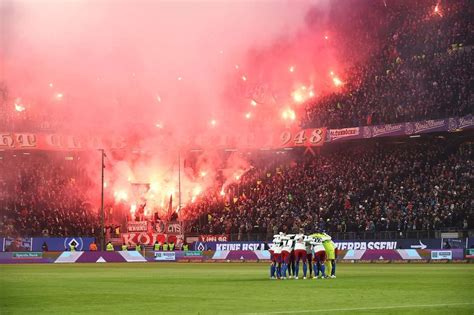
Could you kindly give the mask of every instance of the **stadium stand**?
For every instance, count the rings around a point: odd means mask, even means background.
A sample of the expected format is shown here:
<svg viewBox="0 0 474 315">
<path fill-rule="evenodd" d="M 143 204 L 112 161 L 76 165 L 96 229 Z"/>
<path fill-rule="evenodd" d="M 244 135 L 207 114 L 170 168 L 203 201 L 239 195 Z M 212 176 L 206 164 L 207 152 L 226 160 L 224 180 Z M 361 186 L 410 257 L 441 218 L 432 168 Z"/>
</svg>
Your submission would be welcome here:
<svg viewBox="0 0 474 315">
<path fill-rule="evenodd" d="M 466 1 L 454 1 L 446 2 L 442 12 L 432 11 L 432 1 L 400 2 L 400 7 L 391 6 L 385 10 L 379 10 L 374 18 L 378 19 L 377 27 L 368 31 L 362 27 L 358 27 L 362 32 L 353 34 L 357 38 L 373 37 L 375 43 L 368 59 L 358 63 L 350 71 L 341 90 L 306 104 L 306 116 L 301 123 L 307 127 L 321 127 L 338 128 L 391 123 L 462 116 L 473 112 L 472 91 L 469 87 L 472 83 L 473 64 L 472 59 L 473 30 L 472 21 L 473 8 Z"/>
<path fill-rule="evenodd" d="M 449 147 L 442 140 L 428 143 L 419 142 L 398 144 L 378 142 L 366 144 L 344 145 L 337 148 L 331 148 L 314 158 L 304 161 L 294 161 L 290 164 L 256 169 L 244 176 L 242 183 L 233 187 L 234 193 L 223 199 L 212 195 L 199 203 L 189 206 L 184 210 L 200 216 L 191 226 L 191 231 L 203 234 L 238 234 L 242 240 L 248 233 L 263 235 L 269 238 L 278 231 L 295 231 L 302 227 L 308 230 L 325 230 L 331 232 L 357 232 L 434 230 L 451 227 L 466 229 L 472 226 L 472 211 L 474 204 L 471 194 L 472 187 L 472 143 Z"/>
</svg>

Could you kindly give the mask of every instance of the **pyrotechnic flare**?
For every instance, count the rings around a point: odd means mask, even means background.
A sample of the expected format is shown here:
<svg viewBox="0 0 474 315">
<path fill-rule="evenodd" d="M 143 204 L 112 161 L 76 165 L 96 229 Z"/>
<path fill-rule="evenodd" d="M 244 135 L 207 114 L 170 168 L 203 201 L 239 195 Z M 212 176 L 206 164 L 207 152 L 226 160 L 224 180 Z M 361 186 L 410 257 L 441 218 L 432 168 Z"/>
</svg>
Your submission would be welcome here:
<svg viewBox="0 0 474 315">
<path fill-rule="evenodd" d="M 247 118 L 245 119 L 250 119 L 251 118 L 251 114 L 249 111 L 248 113 L 246 113 L 245 117 Z"/>
<path fill-rule="evenodd" d="M 114 196 L 117 203 L 122 201 L 126 201 L 128 200 L 128 196 L 126 192 L 124 191 L 116 191 L 115 193 L 114 191 Z"/>
<path fill-rule="evenodd" d="M 303 97 L 300 92 L 296 91 L 293 94 L 293 100 L 297 103 L 302 103 L 304 101 Z"/>
<path fill-rule="evenodd" d="M 255 107 L 256 105 L 257 107 L 257 103 L 253 98 L 250 102 L 251 105 Z"/>
<path fill-rule="evenodd" d="M 285 109 L 282 113 L 282 118 L 285 120 L 292 120 L 292 121 L 296 119 L 296 115 L 294 111 L 291 109 Z"/>
<path fill-rule="evenodd" d="M 342 85 L 343 83 L 339 78 L 335 77 L 334 76 L 333 81 L 335 86 L 338 87 Z"/>
<path fill-rule="evenodd" d="M 25 110 L 26 109 L 24 105 L 23 106 L 21 98 L 17 98 L 15 101 L 14 106 L 15 106 L 15 110 L 19 112 L 21 112 Z"/>
</svg>

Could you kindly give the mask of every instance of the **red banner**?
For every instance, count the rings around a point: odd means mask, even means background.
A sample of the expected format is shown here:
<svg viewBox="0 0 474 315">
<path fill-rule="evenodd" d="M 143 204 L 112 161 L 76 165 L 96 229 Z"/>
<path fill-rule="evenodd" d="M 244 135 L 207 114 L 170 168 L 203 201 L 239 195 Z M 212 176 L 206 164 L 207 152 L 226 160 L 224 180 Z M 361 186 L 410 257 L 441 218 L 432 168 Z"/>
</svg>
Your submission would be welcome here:
<svg viewBox="0 0 474 315">
<path fill-rule="evenodd" d="M 264 132 L 260 134 L 245 133 L 233 135 L 219 134 L 208 134 L 192 135 L 185 145 L 191 149 L 195 147 L 207 147 L 212 146 L 218 148 L 226 149 L 247 148 L 251 149 L 268 148 L 276 149 L 280 148 L 304 146 L 308 147 L 313 146 L 322 146 L 326 137 L 326 128 L 314 128 L 308 129 L 294 130 L 290 129 L 279 132 Z M 17 133 L 0 132 L 0 150 L 32 150 L 36 149 L 41 150 L 54 150 L 59 151 L 76 150 L 107 149 L 123 149 L 132 147 L 125 138 L 121 137 L 107 136 L 101 137 L 97 136 L 85 137 L 80 137 L 71 135 L 55 134 Z M 158 141 L 156 145 L 161 145 L 165 142 Z"/>
<path fill-rule="evenodd" d="M 199 241 L 202 242 L 228 242 L 230 239 L 229 235 L 200 235 L 199 237 Z"/>
<path fill-rule="evenodd" d="M 122 149 L 126 147 L 126 142 L 124 138 L 104 137 L 79 137 L 70 135 L 52 134 L 20 133 L 16 133 L 0 132 L 0 150 L 5 149 L 19 150 L 17 149 L 30 150 L 34 149 L 43 150 L 56 150 L 60 151 L 65 150 L 75 150 L 106 149 Z"/>
<path fill-rule="evenodd" d="M 326 128 L 313 128 L 311 129 L 289 130 L 281 131 L 279 138 L 276 142 L 275 146 L 280 148 L 291 147 L 300 147 L 321 146 L 323 145 L 326 137 Z"/>
<path fill-rule="evenodd" d="M 171 235 L 155 233 L 149 233 L 143 232 L 141 233 L 122 233 L 122 240 L 125 244 L 136 245 L 138 242 L 143 245 L 153 245 L 156 241 L 162 244 L 165 242 L 174 243 L 176 247 L 180 248 L 183 243 L 183 239 L 184 239 L 183 235 Z"/>
</svg>

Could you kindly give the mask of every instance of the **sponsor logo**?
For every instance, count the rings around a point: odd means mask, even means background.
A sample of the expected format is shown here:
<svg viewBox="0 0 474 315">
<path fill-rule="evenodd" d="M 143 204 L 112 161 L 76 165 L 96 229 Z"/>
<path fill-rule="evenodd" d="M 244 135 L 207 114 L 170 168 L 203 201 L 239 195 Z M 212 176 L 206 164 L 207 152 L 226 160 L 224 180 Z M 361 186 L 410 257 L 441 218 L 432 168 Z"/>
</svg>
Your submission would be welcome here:
<svg viewBox="0 0 474 315">
<path fill-rule="evenodd" d="M 79 251 L 83 250 L 83 242 L 82 238 L 78 237 L 79 238 L 65 238 L 64 241 L 64 247 L 67 251 L 73 244 L 75 248 L 75 249 Z"/>
<path fill-rule="evenodd" d="M 445 250 L 447 251 L 432 251 L 431 254 L 431 259 L 434 260 L 452 260 L 452 251 L 451 251 Z"/>
<path fill-rule="evenodd" d="M 176 257 L 175 252 L 155 252 L 155 260 L 158 261 L 175 261 L 176 259 Z"/>
<path fill-rule="evenodd" d="M 12 253 L 12 258 L 19 259 L 25 259 L 38 258 L 42 258 L 42 252 L 16 252 Z"/>
<path fill-rule="evenodd" d="M 185 251 L 184 254 L 184 256 L 193 257 L 200 256 L 198 257 L 202 256 L 202 252 L 200 251 Z"/>
<path fill-rule="evenodd" d="M 338 250 L 362 250 L 371 249 L 369 250 L 376 249 L 376 250 L 383 249 L 397 249 L 397 243 L 395 240 L 394 242 L 388 241 L 363 241 L 361 242 L 337 242 L 335 243 Z"/>
<path fill-rule="evenodd" d="M 445 125 L 445 120 L 429 120 L 425 121 L 412 123 L 414 124 L 414 132 L 416 133 L 426 131 L 433 129 L 435 129 L 446 126 Z"/>
<path fill-rule="evenodd" d="M 357 127 L 355 128 L 350 128 L 336 129 L 332 129 L 329 131 L 330 137 L 331 141 L 336 140 L 342 138 L 354 136 L 358 136 L 359 134 L 359 128 Z"/>
<path fill-rule="evenodd" d="M 195 249 L 198 251 L 204 251 L 206 248 L 204 244 L 205 243 L 199 242 L 198 241 L 195 245 Z"/>
<path fill-rule="evenodd" d="M 403 130 L 403 124 L 389 124 L 391 125 L 373 126 L 372 131 L 372 137 L 376 137 L 382 135 L 399 132 Z"/>
</svg>

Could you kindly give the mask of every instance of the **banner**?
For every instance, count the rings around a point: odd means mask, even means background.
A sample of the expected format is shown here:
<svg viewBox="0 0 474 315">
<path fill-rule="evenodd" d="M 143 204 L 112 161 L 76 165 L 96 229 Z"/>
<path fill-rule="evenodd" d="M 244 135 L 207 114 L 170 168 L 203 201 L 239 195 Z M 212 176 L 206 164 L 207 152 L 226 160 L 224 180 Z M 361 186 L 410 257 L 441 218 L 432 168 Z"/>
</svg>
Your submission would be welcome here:
<svg viewBox="0 0 474 315">
<path fill-rule="evenodd" d="M 202 251 L 184 251 L 184 256 L 189 257 L 201 257 L 202 255 Z"/>
<path fill-rule="evenodd" d="M 313 129 L 290 130 L 286 130 L 280 133 L 279 138 L 274 145 L 275 148 L 296 147 L 322 146 L 326 138 L 326 128 L 311 128 Z"/>
<path fill-rule="evenodd" d="M 366 241 L 354 240 L 348 240 L 340 241 L 334 240 L 335 244 L 339 250 L 363 250 L 368 249 L 372 250 L 379 249 L 441 249 L 441 239 L 399 239 L 397 240 L 370 240 Z"/>
<path fill-rule="evenodd" d="M 130 232 L 147 232 L 148 230 L 148 222 L 146 221 L 131 221 L 127 222 L 127 231 Z"/>
<path fill-rule="evenodd" d="M 182 227 L 181 222 L 170 222 L 166 224 L 166 232 L 167 234 L 180 235 L 182 234 Z"/>
<path fill-rule="evenodd" d="M 160 220 L 159 220 L 154 223 L 154 230 L 156 233 L 163 234 L 170 234 L 181 235 L 183 230 L 182 231 L 182 226 L 181 222 L 176 221 L 174 222 L 167 222 Z"/>
<path fill-rule="evenodd" d="M 229 235 L 200 235 L 199 237 L 199 241 L 202 242 L 226 242 L 230 240 L 230 239 Z"/>
<path fill-rule="evenodd" d="M 265 250 L 267 246 L 266 246 L 265 242 L 256 241 L 258 242 L 196 242 L 194 245 L 194 250 L 201 251 L 211 250 L 214 251 L 246 251 Z"/>
<path fill-rule="evenodd" d="M 213 260 L 224 260 L 235 261 L 250 260 L 254 261 L 263 260 L 269 260 L 271 259 L 269 250 L 237 250 L 235 251 L 216 251 L 212 257 Z"/>
<path fill-rule="evenodd" d="M 463 250 L 459 249 L 449 250 L 450 251 L 412 249 L 392 250 L 368 250 L 344 250 L 338 253 L 338 259 L 353 261 L 388 261 L 386 260 L 397 261 L 401 260 L 410 261 L 428 261 L 429 259 L 436 260 L 443 260 L 447 259 L 454 260 L 460 260 L 464 259 L 464 255 Z"/>
<path fill-rule="evenodd" d="M 88 250 L 91 243 L 95 242 L 95 238 L 91 237 L 65 237 L 67 238 L 59 237 L 46 237 L 42 238 L 41 237 L 37 238 L 33 238 L 33 246 L 32 251 L 42 251 L 42 247 L 45 242 L 48 248 L 48 251 L 60 251 L 69 250 L 70 246 L 74 245 L 77 251 Z"/>
<path fill-rule="evenodd" d="M 16 252 L 12 253 L 12 258 L 15 259 L 29 259 L 42 258 L 43 254 L 42 252 Z"/>
<path fill-rule="evenodd" d="M 452 251 L 448 250 L 443 250 L 445 251 L 431 251 L 431 259 L 436 260 L 443 260 L 447 259 L 448 260 L 452 260 L 453 258 Z"/>
<path fill-rule="evenodd" d="M 55 134 L 29 133 L 18 133 L 0 132 L 0 149 L 12 149 L 16 150 L 20 149 L 35 150 L 79 150 L 102 149 L 122 149 L 126 148 L 126 142 L 124 138 L 112 136 L 104 137 L 80 137 L 71 135 Z"/>
<path fill-rule="evenodd" d="M 144 232 L 140 233 L 122 233 L 122 239 L 123 243 L 133 245 L 133 246 L 138 243 L 142 245 L 152 245 L 157 242 L 162 244 L 166 242 L 175 244 L 175 248 L 181 248 L 183 241 L 183 235 L 170 235 L 158 233 L 151 233 Z"/>
<path fill-rule="evenodd" d="M 360 130 L 359 126 L 354 128 L 333 129 L 328 130 L 327 136 L 327 141 L 330 142 L 341 140 L 347 140 L 358 139 L 362 138 L 362 135 L 360 134 Z"/>
<path fill-rule="evenodd" d="M 155 252 L 155 260 L 158 261 L 174 261 L 176 260 L 176 256 L 174 252 Z"/>
</svg>

